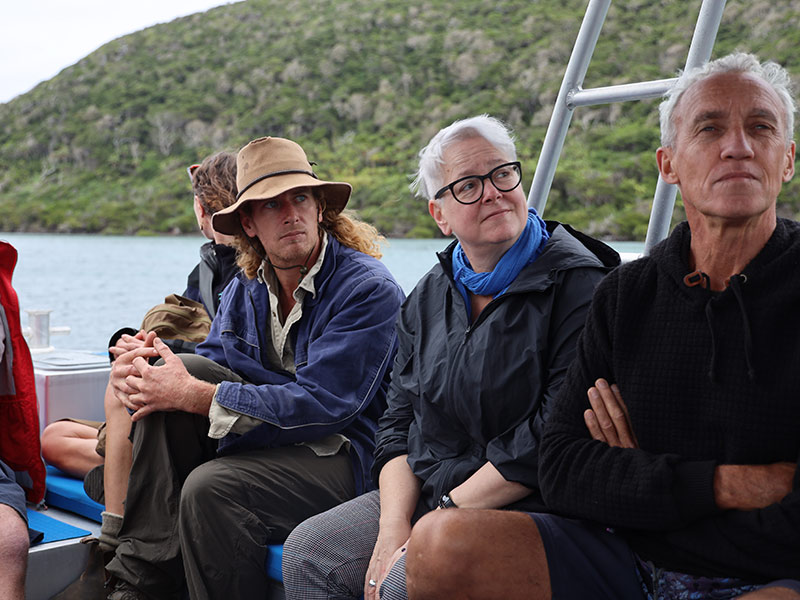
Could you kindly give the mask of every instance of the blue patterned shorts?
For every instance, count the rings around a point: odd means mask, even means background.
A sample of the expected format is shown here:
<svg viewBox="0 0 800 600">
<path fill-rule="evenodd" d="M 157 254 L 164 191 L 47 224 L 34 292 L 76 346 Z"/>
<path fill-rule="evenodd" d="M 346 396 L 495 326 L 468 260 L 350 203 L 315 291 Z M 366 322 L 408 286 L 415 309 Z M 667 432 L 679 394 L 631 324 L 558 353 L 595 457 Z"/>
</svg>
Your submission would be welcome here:
<svg viewBox="0 0 800 600">
<path fill-rule="evenodd" d="M 728 600 L 751 591 L 772 587 L 783 587 L 800 593 L 800 581 L 786 579 L 763 584 L 756 584 L 736 578 L 720 578 L 696 576 L 657 568 L 635 555 L 625 541 L 612 530 L 593 524 L 549 514 L 529 513 L 537 525 L 547 557 L 553 598 L 588 598 L 610 600 Z"/>
<path fill-rule="evenodd" d="M 737 578 L 727 577 L 712 577 L 696 576 L 683 573 L 664 570 L 654 566 L 652 562 L 646 562 L 637 556 L 637 569 L 645 597 L 649 600 L 726 600 L 736 598 L 745 593 L 766 587 L 777 585 L 800 591 L 800 582 L 789 580 L 778 581 L 767 585 L 756 585 Z"/>
</svg>

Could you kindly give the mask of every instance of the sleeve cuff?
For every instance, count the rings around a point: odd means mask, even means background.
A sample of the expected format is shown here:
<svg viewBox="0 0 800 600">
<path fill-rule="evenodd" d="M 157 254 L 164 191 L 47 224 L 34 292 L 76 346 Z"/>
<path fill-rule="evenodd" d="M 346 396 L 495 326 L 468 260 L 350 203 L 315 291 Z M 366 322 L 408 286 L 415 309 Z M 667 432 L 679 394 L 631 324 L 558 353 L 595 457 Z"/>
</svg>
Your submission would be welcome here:
<svg viewBox="0 0 800 600">
<path fill-rule="evenodd" d="M 210 427 L 209 428 L 208 437 L 214 439 L 220 439 L 228 435 L 236 423 L 240 416 L 240 414 L 229 410 L 221 406 L 216 399 L 221 385 L 217 384 L 215 391 L 209 410 Z"/>
<path fill-rule="evenodd" d="M 719 512 L 714 495 L 714 472 L 717 465 L 716 461 L 693 461 L 676 465 L 675 470 L 674 494 L 677 505 L 677 509 L 684 519 L 690 521 Z"/>
</svg>

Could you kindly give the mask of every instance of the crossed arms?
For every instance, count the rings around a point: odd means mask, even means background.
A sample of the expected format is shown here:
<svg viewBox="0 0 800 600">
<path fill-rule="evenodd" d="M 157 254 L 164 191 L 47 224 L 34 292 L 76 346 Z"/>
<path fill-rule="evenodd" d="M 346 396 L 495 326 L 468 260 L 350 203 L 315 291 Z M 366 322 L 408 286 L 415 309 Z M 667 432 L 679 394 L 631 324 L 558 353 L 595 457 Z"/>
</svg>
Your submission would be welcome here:
<svg viewBox="0 0 800 600">
<path fill-rule="evenodd" d="M 787 462 L 777 462 L 772 464 L 758 465 L 717 465 L 714 471 L 714 498 L 718 507 L 723 510 L 753 510 L 760 509 L 779 502 L 792 492 L 792 483 L 797 468 L 795 464 Z M 639 447 L 630 419 L 628 411 L 618 387 L 601 378 L 588 391 L 589 402 L 592 408 L 585 411 L 584 418 L 587 427 L 593 439 L 603 442 L 610 446 L 630 449 Z"/>
</svg>

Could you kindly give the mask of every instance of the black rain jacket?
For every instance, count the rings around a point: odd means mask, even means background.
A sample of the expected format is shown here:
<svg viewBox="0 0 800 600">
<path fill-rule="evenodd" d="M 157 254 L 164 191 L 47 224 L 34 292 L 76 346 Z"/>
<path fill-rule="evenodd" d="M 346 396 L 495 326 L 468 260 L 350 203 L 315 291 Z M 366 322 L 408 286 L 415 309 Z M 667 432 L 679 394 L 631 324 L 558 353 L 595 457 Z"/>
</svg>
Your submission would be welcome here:
<svg viewBox="0 0 800 600">
<path fill-rule="evenodd" d="M 583 325 L 595 286 L 611 268 L 619 264 L 619 255 L 606 245 L 557 222 L 547 222 L 551 237 L 537 261 L 525 267 L 504 294 L 492 300 L 471 326 L 464 302 L 452 279 L 452 254 L 455 242 L 438 255 L 439 261 L 420 281 L 402 306 L 397 328 L 399 343 L 388 398 L 388 408 L 379 422 L 373 478 L 377 481 L 382 466 L 394 457 L 406 454 L 413 472 L 422 480 L 421 508 L 432 509 L 441 494 L 451 491 L 489 460 L 507 480 L 516 481 L 534 490 L 533 494 L 507 508 L 534 510 L 543 508 L 538 490 L 538 444 L 544 419 L 575 354 L 575 344 Z"/>
</svg>

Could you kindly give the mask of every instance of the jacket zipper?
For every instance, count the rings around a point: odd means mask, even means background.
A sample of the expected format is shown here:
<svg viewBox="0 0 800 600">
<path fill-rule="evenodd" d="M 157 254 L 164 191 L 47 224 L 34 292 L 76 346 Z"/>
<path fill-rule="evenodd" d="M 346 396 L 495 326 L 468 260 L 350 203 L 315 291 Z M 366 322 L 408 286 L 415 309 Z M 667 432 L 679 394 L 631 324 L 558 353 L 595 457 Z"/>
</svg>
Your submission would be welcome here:
<svg viewBox="0 0 800 600">
<path fill-rule="evenodd" d="M 468 325 L 465 331 L 465 337 L 469 336 L 475 328 L 481 324 L 496 307 L 501 302 L 505 299 L 514 295 L 517 295 L 524 292 L 516 291 L 504 294 L 502 296 L 493 298 L 480 313 L 474 323 Z"/>
</svg>

